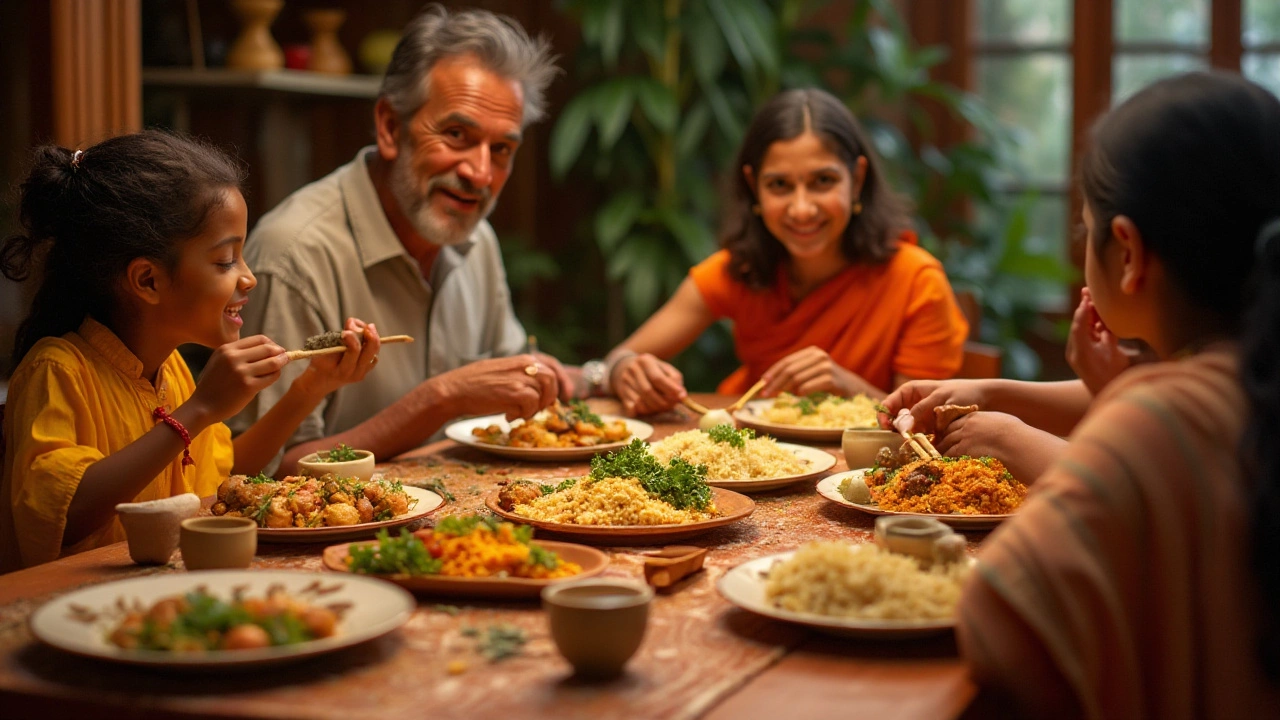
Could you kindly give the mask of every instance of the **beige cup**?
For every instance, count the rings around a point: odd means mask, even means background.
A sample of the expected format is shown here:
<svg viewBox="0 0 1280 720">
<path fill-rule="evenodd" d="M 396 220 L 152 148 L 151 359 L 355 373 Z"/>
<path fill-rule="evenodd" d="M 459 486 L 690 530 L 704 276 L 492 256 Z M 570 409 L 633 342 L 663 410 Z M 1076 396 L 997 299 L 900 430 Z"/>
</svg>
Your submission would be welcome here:
<svg viewBox="0 0 1280 720">
<path fill-rule="evenodd" d="M 365 450 L 354 451 L 361 456 L 357 460 L 336 462 L 330 462 L 320 461 L 318 453 L 311 453 L 297 460 L 297 472 L 302 475 L 317 477 L 332 473 L 340 477 L 352 478 L 362 482 L 370 482 L 376 466 L 376 461 L 373 453 Z"/>
<path fill-rule="evenodd" d="M 874 539 L 876 544 L 892 552 L 912 556 L 927 562 L 934 562 L 934 544 L 942 538 L 955 534 L 950 527 L 933 518 L 902 516 L 880 516 L 875 521 Z"/>
<path fill-rule="evenodd" d="M 180 546 L 185 566 L 189 570 L 244 568 L 249 567 L 256 552 L 257 542 L 257 525 L 252 519 L 232 517 L 201 517 L 184 520 L 181 525 Z"/>
<path fill-rule="evenodd" d="M 851 429 L 844 430 L 842 438 L 842 447 L 848 469 L 868 468 L 874 465 L 877 453 L 883 448 L 887 447 L 892 451 L 896 452 L 903 442 L 901 436 L 891 431 L 875 429 Z"/>
<path fill-rule="evenodd" d="M 178 548 L 181 522 L 185 519 L 195 516 L 199 511 L 201 504 L 199 497 L 191 492 L 155 501 L 117 504 L 115 509 L 126 533 L 130 557 L 137 564 L 165 564 L 169 562 L 173 553 Z"/>
<path fill-rule="evenodd" d="M 577 675 L 585 678 L 606 679 L 620 676 L 625 665 L 639 647 L 645 633 L 649 605 L 654 596 L 653 588 L 629 581 L 603 579 L 552 585 L 543 589 L 541 595 L 549 620 L 552 637 L 558 649 L 574 668 Z"/>
</svg>

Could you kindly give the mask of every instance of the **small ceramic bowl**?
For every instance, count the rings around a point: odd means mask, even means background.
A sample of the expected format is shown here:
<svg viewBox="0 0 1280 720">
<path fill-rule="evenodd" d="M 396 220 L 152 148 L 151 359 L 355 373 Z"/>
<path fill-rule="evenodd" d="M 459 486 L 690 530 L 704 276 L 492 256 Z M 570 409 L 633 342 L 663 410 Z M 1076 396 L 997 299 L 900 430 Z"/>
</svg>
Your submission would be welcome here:
<svg viewBox="0 0 1280 720">
<path fill-rule="evenodd" d="M 180 545 L 184 564 L 188 570 L 229 569 L 249 567 L 256 552 L 257 542 L 257 525 L 252 519 L 232 517 L 199 517 L 185 520 L 181 522 Z"/>
<path fill-rule="evenodd" d="M 127 537 L 129 553 L 132 560 L 139 564 L 167 564 L 179 543 L 180 527 L 183 520 L 194 516 L 199 512 L 201 505 L 199 497 L 191 492 L 181 495 L 154 501 L 118 504 L 115 508 Z"/>
<path fill-rule="evenodd" d="M 883 448 L 887 447 L 892 451 L 896 452 L 903 442 L 901 436 L 892 431 L 877 429 L 852 429 L 845 429 L 842 438 L 842 447 L 848 469 L 868 468 L 874 465 L 877 453 Z"/>
<path fill-rule="evenodd" d="M 942 538 L 955 534 L 951 528 L 933 518 L 897 516 L 880 516 L 875 521 L 874 539 L 876 544 L 892 552 L 912 556 L 930 563 L 934 562 L 934 551 L 935 543 Z"/>
<path fill-rule="evenodd" d="M 560 652 L 570 663 L 579 677 L 594 679 L 606 679 L 620 676 L 626 663 L 638 649 L 645 634 L 649 605 L 654 596 L 654 590 L 647 586 L 623 580 L 602 579 L 552 585 L 543 589 L 541 595 L 549 620 L 552 638 Z"/>
<path fill-rule="evenodd" d="M 372 452 L 364 450 L 354 450 L 360 458 L 350 461 L 328 462 L 320 459 L 320 453 L 310 453 L 297 461 L 297 473 L 318 478 L 331 473 L 341 477 L 353 478 L 362 482 L 369 482 L 372 478 L 376 462 Z"/>
</svg>

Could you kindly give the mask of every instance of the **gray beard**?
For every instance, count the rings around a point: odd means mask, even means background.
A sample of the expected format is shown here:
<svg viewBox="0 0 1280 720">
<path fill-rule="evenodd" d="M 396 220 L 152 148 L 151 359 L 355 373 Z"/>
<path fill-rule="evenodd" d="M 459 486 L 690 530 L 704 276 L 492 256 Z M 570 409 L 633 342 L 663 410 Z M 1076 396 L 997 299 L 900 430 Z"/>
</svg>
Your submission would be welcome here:
<svg viewBox="0 0 1280 720">
<path fill-rule="evenodd" d="M 488 217 L 496 206 L 496 199 L 488 188 L 477 190 L 453 172 L 438 175 L 429 179 L 424 192 L 418 194 L 418 179 L 414 174 L 404 148 L 400 156 L 392 163 L 389 178 L 389 183 L 392 194 L 400 208 L 417 233 L 429 242 L 440 245 L 456 245 L 467 241 L 480 221 Z M 430 195 L 442 187 L 481 196 L 477 212 L 465 214 L 439 213 L 429 203 Z"/>
</svg>

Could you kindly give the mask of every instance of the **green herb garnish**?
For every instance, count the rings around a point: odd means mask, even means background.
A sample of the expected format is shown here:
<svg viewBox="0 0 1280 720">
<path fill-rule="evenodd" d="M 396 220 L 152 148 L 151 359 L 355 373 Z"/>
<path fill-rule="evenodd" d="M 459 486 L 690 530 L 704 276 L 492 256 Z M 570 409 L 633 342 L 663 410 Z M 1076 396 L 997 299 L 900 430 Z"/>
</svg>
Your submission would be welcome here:
<svg viewBox="0 0 1280 720">
<path fill-rule="evenodd" d="M 463 636 L 477 638 L 477 651 L 491 662 L 496 662 L 518 655 L 527 641 L 527 637 L 524 631 L 518 627 L 510 625 L 499 624 L 489 626 L 482 635 L 479 628 L 471 627 L 463 628 L 461 632 Z"/>
<path fill-rule="evenodd" d="M 425 488 L 434 492 L 450 502 L 456 501 L 456 497 L 451 493 L 443 483 L 443 479 L 437 477 L 425 485 Z"/>
<path fill-rule="evenodd" d="M 565 490 L 574 486 L 577 482 L 579 478 L 568 478 L 557 485 L 539 484 L 539 488 L 543 495 L 547 495 Z"/>
<path fill-rule="evenodd" d="M 746 428 L 739 430 L 732 425 L 726 423 L 717 425 L 707 431 L 710 438 L 717 442 L 726 443 L 733 447 L 741 449 L 745 447 L 746 440 L 755 439 L 755 431 L 750 428 Z"/>
<path fill-rule="evenodd" d="M 879 402 L 875 402 L 873 406 L 877 413 L 881 413 L 887 415 L 892 415 L 888 408 Z"/>
<path fill-rule="evenodd" d="M 272 482 L 276 482 L 274 478 L 262 472 L 250 477 L 246 477 L 245 482 L 252 484 L 260 484 Z"/>
<path fill-rule="evenodd" d="M 574 400 L 569 405 L 569 413 L 565 420 L 571 424 L 574 419 L 599 427 L 603 426 L 603 421 L 600 416 L 592 412 L 584 400 Z"/>
<path fill-rule="evenodd" d="M 431 556 L 423 542 L 402 528 L 398 537 L 392 538 L 385 529 L 377 532 L 377 545 L 350 545 L 349 550 L 349 569 L 353 572 L 365 574 L 420 575 L 437 574 L 443 565 L 442 561 Z"/>
<path fill-rule="evenodd" d="M 322 462 L 345 462 L 357 460 L 361 457 L 356 451 L 344 443 L 340 443 L 330 450 L 317 453 L 317 459 Z"/>
<path fill-rule="evenodd" d="M 594 481 L 610 477 L 635 477 L 648 492 L 678 509 L 694 508 L 700 511 L 705 510 L 711 502 L 711 488 L 706 482 L 706 465 L 694 465 L 679 457 L 673 457 L 666 468 L 648 451 L 648 447 L 642 440 L 634 439 L 626 447 L 605 456 L 592 457 L 590 476 Z"/>
</svg>

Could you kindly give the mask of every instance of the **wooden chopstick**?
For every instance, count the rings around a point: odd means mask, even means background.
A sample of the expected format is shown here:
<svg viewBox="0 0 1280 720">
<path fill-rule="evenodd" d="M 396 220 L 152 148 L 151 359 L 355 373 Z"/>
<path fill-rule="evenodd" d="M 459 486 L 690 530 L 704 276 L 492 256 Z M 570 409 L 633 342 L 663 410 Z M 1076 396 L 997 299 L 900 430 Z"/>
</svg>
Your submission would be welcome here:
<svg viewBox="0 0 1280 720">
<path fill-rule="evenodd" d="M 759 392 L 765 387 L 766 381 L 762 379 L 755 384 L 736 401 L 725 409 L 731 413 L 740 409 Z"/>
<path fill-rule="evenodd" d="M 709 409 L 687 396 L 680 401 L 691 410 L 699 414 L 704 415 L 708 413 Z"/>
<path fill-rule="evenodd" d="M 938 458 L 942 457 L 941 453 L 936 449 L 925 435 L 917 433 L 912 437 L 934 458 Z"/>
<path fill-rule="evenodd" d="M 312 350 L 298 350 L 288 351 L 287 354 L 290 360 L 294 360 L 308 358 L 316 356 L 343 352 L 347 349 L 345 345 L 334 346 Z M 393 335 L 380 338 L 382 344 L 414 342 L 414 340 L 411 336 L 405 335 Z"/>
</svg>

